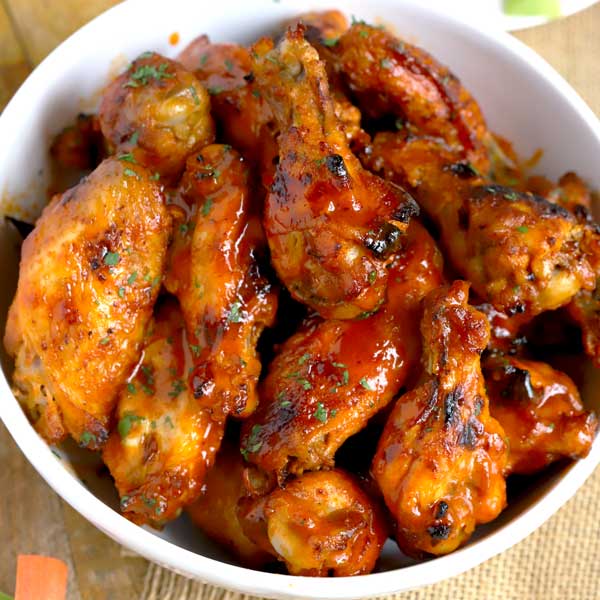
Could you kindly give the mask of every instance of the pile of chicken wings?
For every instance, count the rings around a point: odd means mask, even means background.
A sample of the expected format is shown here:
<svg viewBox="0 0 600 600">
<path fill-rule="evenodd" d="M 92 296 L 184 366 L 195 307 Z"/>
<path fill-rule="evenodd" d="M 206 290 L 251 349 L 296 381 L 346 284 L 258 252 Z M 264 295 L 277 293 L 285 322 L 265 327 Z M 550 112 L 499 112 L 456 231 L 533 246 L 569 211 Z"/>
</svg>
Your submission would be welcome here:
<svg viewBox="0 0 600 600">
<path fill-rule="evenodd" d="M 61 167 L 86 171 L 77 186 L 54 196 L 23 243 L 19 281 L 5 333 L 5 345 L 15 361 L 13 390 L 38 433 L 52 445 L 71 437 L 88 450 L 100 452 L 115 482 L 123 515 L 137 523 L 161 527 L 187 509 L 198 527 L 229 549 L 244 564 L 258 569 L 282 563 L 291 575 L 346 576 L 371 572 L 390 535 L 405 554 L 418 557 L 447 554 L 465 543 L 478 525 L 493 520 L 506 506 L 506 478 L 512 474 L 530 475 L 558 459 L 585 457 L 597 431 L 597 417 L 584 407 L 572 378 L 540 360 L 539 349 L 553 344 L 544 335 L 578 326 L 582 332 L 581 350 L 600 366 L 600 231 L 591 218 L 592 191 L 571 172 L 554 183 L 542 177 L 528 177 L 508 143 L 488 130 L 479 105 L 451 71 L 426 52 L 377 27 L 329 11 L 303 15 L 250 47 L 212 43 L 206 35 L 195 39 L 174 61 L 151 51 L 141 55 L 104 90 L 98 115 L 82 116 L 56 139 L 50 152 Z"/>
</svg>

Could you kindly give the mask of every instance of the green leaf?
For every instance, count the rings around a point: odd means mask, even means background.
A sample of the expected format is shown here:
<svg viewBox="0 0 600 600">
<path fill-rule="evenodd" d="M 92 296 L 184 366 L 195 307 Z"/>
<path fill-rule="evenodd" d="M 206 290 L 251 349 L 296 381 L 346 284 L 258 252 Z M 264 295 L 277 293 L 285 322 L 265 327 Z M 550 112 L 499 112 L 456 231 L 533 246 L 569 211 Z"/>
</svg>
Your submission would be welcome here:
<svg viewBox="0 0 600 600">
<path fill-rule="evenodd" d="M 128 435 L 131 430 L 133 423 L 144 420 L 144 418 L 134 414 L 129 413 L 125 415 L 119 420 L 118 427 L 118 431 L 122 440 Z"/>
<path fill-rule="evenodd" d="M 511 16 L 542 16 L 552 18 L 560 17 L 561 13 L 560 0 L 504 0 L 504 13 Z"/>
</svg>

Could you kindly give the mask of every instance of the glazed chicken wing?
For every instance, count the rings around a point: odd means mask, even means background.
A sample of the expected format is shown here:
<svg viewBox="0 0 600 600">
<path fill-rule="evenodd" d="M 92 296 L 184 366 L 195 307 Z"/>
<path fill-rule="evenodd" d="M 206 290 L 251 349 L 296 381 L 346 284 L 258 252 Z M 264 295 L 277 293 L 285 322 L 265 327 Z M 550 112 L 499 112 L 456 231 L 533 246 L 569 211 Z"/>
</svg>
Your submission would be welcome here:
<svg viewBox="0 0 600 600">
<path fill-rule="evenodd" d="M 160 287 L 171 223 L 159 187 L 143 167 L 112 158 L 106 160 L 77 186 L 52 200 L 23 244 L 18 287 L 9 315 L 4 344 L 16 361 L 13 383 L 15 394 L 25 408 L 39 433 L 50 443 L 57 443 L 69 433 L 83 446 L 98 450 L 107 439 L 110 418 L 119 391 L 138 356 L 145 329 Z"/>
<path fill-rule="evenodd" d="M 259 262 L 261 248 L 266 245 L 258 217 L 253 214 L 247 167 L 240 155 L 228 145 L 211 145 L 189 158 L 179 189 L 188 213 L 176 223 L 174 240 L 169 256 L 169 264 L 165 287 L 179 298 L 184 315 L 195 365 L 190 379 L 195 398 L 216 413 L 244 416 L 253 411 L 257 403 L 256 386 L 261 367 L 256 350 L 257 340 L 264 327 L 273 324 L 277 303 L 277 296 L 268 280 L 260 273 Z"/>
<path fill-rule="evenodd" d="M 219 543 L 230 551 L 246 566 L 253 568 L 259 568 L 273 561 L 272 552 L 265 551 L 247 537 L 238 516 L 238 502 L 247 495 L 244 472 L 244 463 L 238 448 L 225 440 L 217 455 L 216 462 L 205 478 L 203 493 L 196 502 L 186 509 L 193 521 L 205 534 Z"/>
<path fill-rule="evenodd" d="M 265 39 L 255 45 L 253 67 L 256 85 L 273 110 L 280 134 L 278 139 L 279 159 L 274 182 L 266 197 L 264 225 L 271 252 L 272 263 L 279 277 L 296 299 L 302 301 L 327 318 L 352 318 L 378 309 L 384 299 L 387 282 L 386 256 L 394 249 L 417 208 L 411 198 L 397 187 L 365 171 L 352 153 L 334 112 L 324 66 L 315 50 L 303 38 L 303 27 L 289 30 L 275 49 L 271 40 Z"/>
<path fill-rule="evenodd" d="M 373 461 L 372 472 L 381 489 L 386 503 L 396 521 L 396 539 L 404 552 L 414 555 L 425 553 L 441 555 L 452 551 L 468 540 L 477 525 L 494 519 L 506 505 L 504 472 L 507 452 L 503 431 L 497 421 L 490 416 L 484 382 L 480 367 L 480 355 L 489 340 L 489 327 L 484 315 L 468 305 L 468 283 L 457 281 L 450 286 L 440 288 L 427 296 L 421 327 L 423 342 L 423 363 L 426 373 L 425 379 L 418 387 L 399 398 L 386 424 Z"/>
<path fill-rule="evenodd" d="M 460 161 L 456 154 L 434 140 L 423 138 L 408 139 L 400 134 L 381 133 L 376 136 L 370 154 L 365 158 L 373 169 L 398 182 L 410 186 L 424 211 L 429 215 L 440 229 L 442 244 L 453 267 L 468 280 L 479 297 L 509 315 L 522 314 L 528 319 L 544 311 L 566 305 L 580 289 L 593 289 L 595 281 L 592 265 L 600 254 L 595 247 L 596 234 L 591 226 L 578 222 L 576 218 L 563 208 L 535 195 L 522 193 L 497 185 L 489 185 L 466 163 Z"/>
<path fill-rule="evenodd" d="M 576 458 L 585 457 L 589 451 L 598 427 L 597 417 L 584 408 L 575 384 L 567 375 L 556 370 L 544 363 L 512 357 L 490 356 L 482 363 L 490 405 L 490 413 L 500 423 L 508 439 L 509 451 L 505 474 L 518 473 L 532 473 L 563 457 Z"/>
<path fill-rule="evenodd" d="M 209 94 L 194 75 L 179 64 L 153 52 L 146 52 L 138 57 L 125 72 L 115 79 L 104 91 L 99 113 L 100 123 L 103 134 L 123 156 L 138 162 L 168 180 L 174 180 L 182 173 L 187 156 L 214 141 L 214 126 L 210 112 L 210 101 Z"/>
<path fill-rule="evenodd" d="M 419 134 L 441 138 L 484 174 L 489 170 L 486 142 L 489 134 L 479 106 L 453 73 L 423 50 L 399 39 L 381 28 L 369 26 L 363 22 L 356 22 L 331 48 L 331 59 L 358 100 L 359 108 L 372 118 L 394 117 L 399 128 L 407 127 Z"/>
<path fill-rule="evenodd" d="M 309 319 L 298 332 L 285 342 L 269 369 L 269 373 L 261 388 L 261 399 L 258 410 L 244 425 L 242 437 L 242 450 L 248 460 L 282 480 L 289 474 L 333 466 L 335 453 L 345 440 L 363 428 L 371 417 L 389 403 L 405 383 L 420 356 L 418 325 L 420 317 L 420 302 L 423 297 L 442 283 L 442 260 L 436 245 L 425 229 L 413 219 L 407 233 L 406 245 L 395 258 L 389 270 L 388 302 L 377 314 L 367 319 L 354 321 L 323 321 L 317 318 Z"/>
<path fill-rule="evenodd" d="M 373 570 L 388 533 L 387 523 L 378 505 L 363 491 L 355 478 L 341 470 L 337 470 L 308 473 L 261 498 L 244 498 L 240 503 L 240 519 L 246 535 L 262 548 L 284 562 L 290 574 L 308 576 L 348 576 L 368 573 Z"/>
<path fill-rule="evenodd" d="M 121 392 L 117 409 L 118 424 L 103 449 L 103 458 L 113 477 L 121 498 L 121 511 L 135 523 L 159 526 L 179 515 L 183 507 L 194 501 L 202 492 L 205 474 L 212 465 L 224 431 L 224 422 L 213 420 L 209 411 L 199 405 L 187 383 L 187 374 L 192 362 L 187 343 L 182 315 L 176 301 L 170 298 L 162 304 L 147 334 L 142 356 Z"/>
</svg>

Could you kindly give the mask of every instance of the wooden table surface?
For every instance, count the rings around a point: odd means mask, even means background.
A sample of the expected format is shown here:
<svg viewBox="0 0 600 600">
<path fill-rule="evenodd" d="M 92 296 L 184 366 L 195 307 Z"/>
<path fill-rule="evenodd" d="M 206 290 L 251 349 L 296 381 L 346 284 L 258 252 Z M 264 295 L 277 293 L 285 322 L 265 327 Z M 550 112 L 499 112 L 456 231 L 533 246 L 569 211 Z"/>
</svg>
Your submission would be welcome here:
<svg viewBox="0 0 600 600">
<path fill-rule="evenodd" d="M 133 555 L 110 540 L 88 523 L 53 493 L 20 453 L 4 427 L 0 424 L 0 540 L 0 591 L 13 593 L 16 553 L 39 553 L 59 557 L 67 562 L 70 574 L 69 599 L 115 600 L 147 597 L 143 591 L 145 578 L 152 577 L 147 561 Z M 64 38 L 98 13 L 115 4 L 117 0 L 0 0 L 0 111 L 32 68 Z M 600 4 L 580 14 L 543 27 L 518 33 L 519 37 L 543 55 L 574 85 L 596 112 L 600 115 Z M 571 589 L 568 598 L 583 598 L 576 589 Z M 561 556 L 560 561 L 569 561 L 569 556 Z M 590 517 L 596 523 L 597 515 L 593 513 Z M 461 597 L 457 591 L 451 597 Z"/>
</svg>

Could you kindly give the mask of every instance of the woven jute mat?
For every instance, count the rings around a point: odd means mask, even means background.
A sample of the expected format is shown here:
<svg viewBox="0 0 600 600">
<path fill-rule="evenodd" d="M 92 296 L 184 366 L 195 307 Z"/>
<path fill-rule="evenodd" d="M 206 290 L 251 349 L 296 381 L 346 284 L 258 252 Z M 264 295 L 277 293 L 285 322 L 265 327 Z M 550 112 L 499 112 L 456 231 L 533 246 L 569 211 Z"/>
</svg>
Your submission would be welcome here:
<svg viewBox="0 0 600 600">
<path fill-rule="evenodd" d="M 400 600 L 600 600 L 600 469 L 598 469 L 573 499 L 536 532 L 509 550 L 466 573 L 441 583 L 389 597 Z M 577 15 L 540 27 L 517 33 L 516 36 L 539 52 L 547 60 L 574 86 L 596 113 L 600 115 L 600 4 Z M 141 599 L 146 600 L 260 600 L 255 597 L 239 594 L 191 581 L 152 564 L 147 572 Z M 535 110 L 534 106 L 525 106 L 522 110 Z M 568 163 L 568 153 L 565 157 L 565 165 L 576 168 Z M 397 578 L 403 578 L 400 570 Z"/>
</svg>

